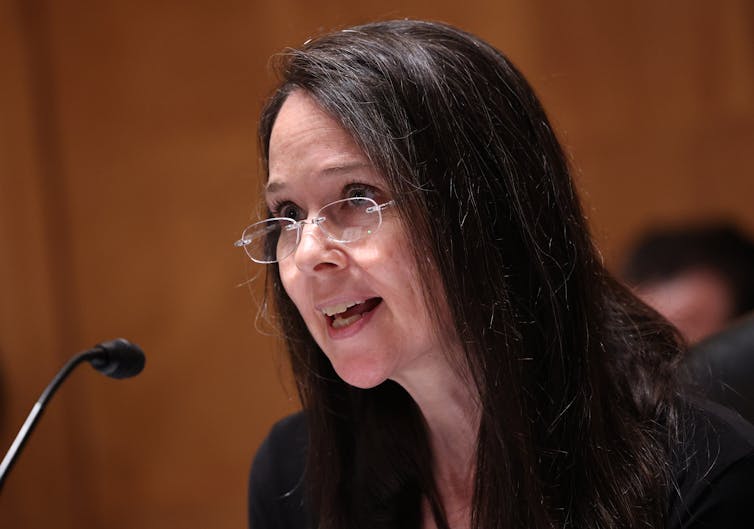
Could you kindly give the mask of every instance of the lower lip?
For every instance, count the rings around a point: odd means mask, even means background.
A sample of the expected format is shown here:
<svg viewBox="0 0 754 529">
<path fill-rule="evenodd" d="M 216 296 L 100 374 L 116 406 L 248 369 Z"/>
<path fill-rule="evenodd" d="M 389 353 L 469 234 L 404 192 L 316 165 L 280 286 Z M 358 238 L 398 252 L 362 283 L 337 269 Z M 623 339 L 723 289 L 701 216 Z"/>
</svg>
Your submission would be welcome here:
<svg viewBox="0 0 754 529">
<path fill-rule="evenodd" d="M 381 301 L 375 308 L 368 312 L 364 313 L 360 319 L 352 324 L 342 328 L 335 329 L 328 317 L 327 326 L 328 334 L 331 339 L 338 340 L 351 337 L 358 333 L 372 318 L 375 313 L 381 309 L 383 301 Z"/>
</svg>

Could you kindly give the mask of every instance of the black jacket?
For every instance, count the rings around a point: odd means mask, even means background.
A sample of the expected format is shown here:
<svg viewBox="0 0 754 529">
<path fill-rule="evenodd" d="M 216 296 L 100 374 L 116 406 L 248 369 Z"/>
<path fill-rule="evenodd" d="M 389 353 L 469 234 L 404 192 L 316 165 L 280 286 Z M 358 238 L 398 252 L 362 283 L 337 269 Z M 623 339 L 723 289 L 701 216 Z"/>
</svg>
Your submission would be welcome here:
<svg viewBox="0 0 754 529">
<path fill-rule="evenodd" d="M 754 427 L 741 418 L 738 414 L 711 402 L 693 404 L 694 411 L 689 426 L 688 446 L 683 450 L 684 454 L 675 464 L 675 487 L 671 493 L 667 529 L 742 529 L 754 528 Z M 304 501 L 303 475 L 307 440 L 306 424 L 302 413 L 297 413 L 275 424 L 257 453 L 251 471 L 249 487 L 249 523 L 251 529 L 306 529 L 310 527 Z"/>
</svg>

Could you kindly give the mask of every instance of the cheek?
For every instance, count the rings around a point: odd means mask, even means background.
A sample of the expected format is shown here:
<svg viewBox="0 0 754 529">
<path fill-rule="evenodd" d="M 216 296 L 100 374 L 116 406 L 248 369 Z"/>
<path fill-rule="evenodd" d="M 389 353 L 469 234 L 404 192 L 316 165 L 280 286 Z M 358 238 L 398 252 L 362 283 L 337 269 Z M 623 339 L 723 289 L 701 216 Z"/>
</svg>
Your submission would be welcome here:
<svg viewBox="0 0 754 529">
<path fill-rule="evenodd" d="M 296 289 L 295 272 L 295 266 L 292 269 L 289 258 L 278 265 L 278 270 L 282 286 L 287 294 L 300 310 L 299 299 L 298 300 L 299 294 Z"/>
<path fill-rule="evenodd" d="M 395 243 L 386 248 L 383 254 L 383 263 L 387 264 L 383 278 L 389 283 L 390 287 L 398 297 L 398 301 L 404 310 L 410 311 L 411 319 L 423 326 L 428 325 L 431 318 L 424 294 L 425 277 L 428 273 L 431 277 L 437 275 L 433 264 L 427 260 L 424 267 L 417 266 L 407 240 L 403 234 L 398 234 L 395 238 Z M 432 293 L 439 293 L 442 288 L 439 281 L 431 281 L 433 288 Z"/>
<path fill-rule="evenodd" d="M 383 225 L 382 231 L 378 233 L 372 245 L 375 251 L 375 255 L 383 264 L 388 263 L 391 269 L 398 268 L 404 271 L 409 275 L 416 269 L 413 257 L 413 253 L 405 229 L 400 225 L 399 221 L 395 220 L 393 225 Z"/>
<path fill-rule="evenodd" d="M 400 290 L 404 310 L 411 313 L 411 318 L 415 326 L 425 329 L 431 334 L 435 334 L 450 343 L 455 343 L 455 324 L 452 318 L 444 285 L 436 266 L 428 257 L 421 258 L 419 263 L 415 262 L 413 255 L 407 242 L 402 239 L 401 244 L 396 245 L 394 253 L 390 262 L 395 264 L 391 266 L 395 279 L 394 285 Z"/>
</svg>

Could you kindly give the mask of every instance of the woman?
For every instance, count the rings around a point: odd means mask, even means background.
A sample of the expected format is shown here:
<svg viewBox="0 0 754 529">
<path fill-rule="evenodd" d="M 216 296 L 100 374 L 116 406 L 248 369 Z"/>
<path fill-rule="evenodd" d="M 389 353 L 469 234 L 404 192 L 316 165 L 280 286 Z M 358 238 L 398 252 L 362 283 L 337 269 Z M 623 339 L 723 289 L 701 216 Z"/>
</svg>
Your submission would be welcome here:
<svg viewBox="0 0 754 529">
<path fill-rule="evenodd" d="M 269 286 L 287 344 L 304 412 L 278 423 L 256 456 L 250 482 L 250 527 L 429 528 L 680 527 L 710 514 L 699 504 L 733 512 L 726 501 L 754 499 L 739 483 L 753 475 L 754 448 L 726 415 L 682 403 L 675 378 L 678 346 L 673 331 L 605 272 L 592 245 L 561 148 L 532 89 L 503 55 L 476 37 L 449 26 L 417 21 L 373 23 L 320 37 L 286 54 L 281 65 L 282 83 L 262 112 L 260 137 L 268 178 L 265 194 L 270 220 L 248 227 L 239 243 L 254 261 L 268 264 Z M 699 484 L 704 479 L 722 480 L 727 497 Z M 698 449 L 723 444 L 724 454 Z"/>
</svg>

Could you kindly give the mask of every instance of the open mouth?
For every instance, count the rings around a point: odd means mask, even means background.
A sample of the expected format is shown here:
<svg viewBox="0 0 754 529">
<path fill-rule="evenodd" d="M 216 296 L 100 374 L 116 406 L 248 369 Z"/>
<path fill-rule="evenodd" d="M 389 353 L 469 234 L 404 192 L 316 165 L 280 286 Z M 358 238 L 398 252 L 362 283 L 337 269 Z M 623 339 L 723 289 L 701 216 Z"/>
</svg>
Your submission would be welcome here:
<svg viewBox="0 0 754 529">
<path fill-rule="evenodd" d="M 322 311 L 329 320 L 331 326 L 335 329 L 341 329 L 353 324 L 361 319 L 364 315 L 373 310 L 382 302 L 382 298 L 376 297 L 360 302 L 346 303 L 331 307 L 325 307 Z"/>
</svg>

